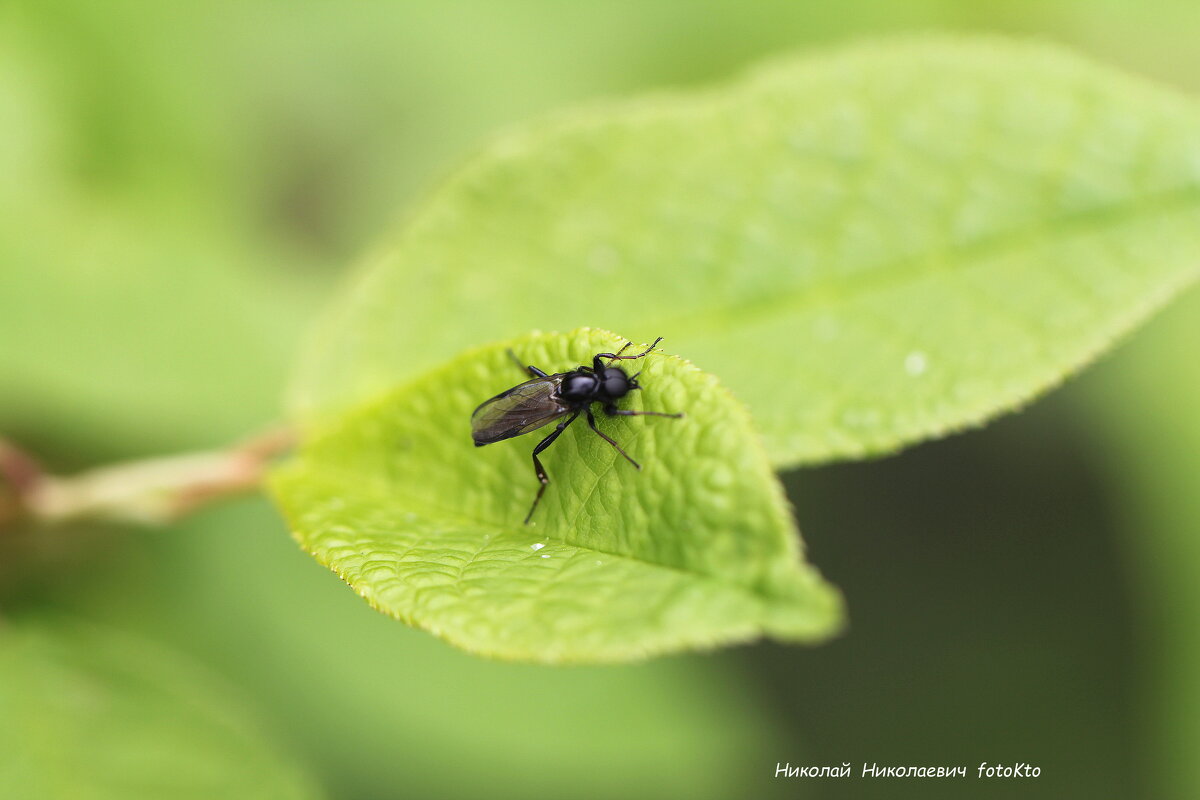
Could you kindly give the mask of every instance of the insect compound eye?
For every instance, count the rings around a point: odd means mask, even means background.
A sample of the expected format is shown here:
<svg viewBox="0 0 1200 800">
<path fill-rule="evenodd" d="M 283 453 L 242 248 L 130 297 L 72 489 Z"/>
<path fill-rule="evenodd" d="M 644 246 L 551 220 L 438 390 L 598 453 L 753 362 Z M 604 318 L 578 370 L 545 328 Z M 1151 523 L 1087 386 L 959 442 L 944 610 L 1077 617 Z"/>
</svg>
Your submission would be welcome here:
<svg viewBox="0 0 1200 800">
<path fill-rule="evenodd" d="M 611 367 L 604 370 L 603 379 L 603 390 L 605 394 L 612 398 L 617 398 L 622 397 L 629 392 L 631 382 L 622 369 Z"/>
</svg>

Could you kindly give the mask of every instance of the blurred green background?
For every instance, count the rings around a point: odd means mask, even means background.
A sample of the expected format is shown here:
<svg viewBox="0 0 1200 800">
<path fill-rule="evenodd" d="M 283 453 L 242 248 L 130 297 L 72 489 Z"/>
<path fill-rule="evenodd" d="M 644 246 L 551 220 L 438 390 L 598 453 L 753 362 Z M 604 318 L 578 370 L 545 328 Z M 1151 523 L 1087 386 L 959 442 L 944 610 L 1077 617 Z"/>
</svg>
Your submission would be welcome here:
<svg viewBox="0 0 1200 800">
<path fill-rule="evenodd" d="M 14 620 L 51 609 L 137 634 L 177 651 L 228 683 L 279 748 L 301 762 L 331 797 L 994 797 L 1200 798 L 1200 393 L 1200 300 L 1193 291 L 1086 374 L 1030 409 L 986 428 L 876 462 L 802 471 L 784 476 L 814 563 L 847 594 L 852 629 L 816 650 L 763 645 L 626 667 L 557 669 L 481 662 L 376 614 L 294 545 L 266 500 L 250 498 L 206 511 L 162 532 L 81 528 L 0 539 L 0 610 Z M 65 472 L 122 458 L 221 444 L 275 420 L 291 358 L 305 329 L 353 262 L 430 186 L 499 126 L 582 100 L 722 79 L 762 56 L 889 32 L 942 29 L 1034 34 L 1072 45 L 1097 59 L 1193 92 L 1200 89 L 1200 5 L 1182 0 L 967 3 L 610 2 L 231 3 L 63 2 L 0 5 L 0 430 Z M 1038 764 L 1042 777 L 1020 781 L 857 779 L 863 761 L 883 765 Z M 775 763 L 852 765 L 856 777 L 840 780 L 774 779 Z"/>
</svg>

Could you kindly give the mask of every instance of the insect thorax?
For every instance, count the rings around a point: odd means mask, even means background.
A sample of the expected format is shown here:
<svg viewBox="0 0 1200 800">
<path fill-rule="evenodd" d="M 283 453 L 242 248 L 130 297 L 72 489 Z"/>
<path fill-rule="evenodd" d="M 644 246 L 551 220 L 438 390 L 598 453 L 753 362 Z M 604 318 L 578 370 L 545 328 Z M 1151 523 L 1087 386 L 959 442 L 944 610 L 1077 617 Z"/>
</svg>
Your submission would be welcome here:
<svg viewBox="0 0 1200 800">
<path fill-rule="evenodd" d="M 563 379 L 559 393 L 564 400 L 577 402 L 593 399 L 597 393 L 599 380 L 593 373 L 574 372 L 569 374 Z"/>
</svg>

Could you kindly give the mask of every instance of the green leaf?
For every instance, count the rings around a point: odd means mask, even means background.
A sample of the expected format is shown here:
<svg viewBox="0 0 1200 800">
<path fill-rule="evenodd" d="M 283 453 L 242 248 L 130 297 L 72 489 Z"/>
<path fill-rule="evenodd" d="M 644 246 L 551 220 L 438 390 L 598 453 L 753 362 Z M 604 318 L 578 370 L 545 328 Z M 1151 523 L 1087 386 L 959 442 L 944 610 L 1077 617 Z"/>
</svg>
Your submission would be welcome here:
<svg viewBox="0 0 1200 800">
<path fill-rule="evenodd" d="M 779 705 L 747 701 L 745 660 L 684 655 L 613 669 L 606 665 L 557 669 L 472 658 L 439 640 L 370 611 L 350 590 L 291 542 L 276 511 L 257 497 L 187 518 L 165 536 L 136 537 L 133 549 L 87 580 L 59 581 L 55 599 L 158 640 L 199 652 L 253 700 L 274 727 L 287 732 L 290 749 L 343 798 L 486 798 L 492 800 L 587 797 L 591 800 L 627 800 L 634 785 L 639 797 L 723 800 L 743 794 L 762 753 L 777 747 L 810 754 L 775 718 Z M 579 792 L 579 775 L 588 775 L 587 792 Z M 594 770 L 600 763 L 620 765 L 610 770 Z M 246 564 L 254 564 L 253 580 L 247 580 Z"/>
<path fill-rule="evenodd" d="M 42 798 L 78 798 L 82 800 L 135 797 L 288 799 L 317 797 L 318 793 L 297 768 L 264 743 L 239 706 L 186 662 L 124 635 L 73 624 L 21 621 L 0 629 L 0 795 L 15 800 Z"/>
<path fill-rule="evenodd" d="M 538 485 L 529 457 L 533 447 L 550 429 L 477 449 L 470 435 L 470 414 L 479 403 L 524 379 L 501 344 L 478 349 L 352 413 L 309 441 L 298 458 L 275 475 L 274 488 L 300 544 L 380 610 L 474 652 L 502 658 L 551 662 L 615 661 L 769 635 L 783 640 L 810 640 L 830 635 L 839 623 L 840 599 L 798 556 L 798 539 L 778 482 L 746 411 L 715 379 L 682 360 L 655 352 L 640 362 L 642 390 L 631 396 L 630 408 L 686 412 L 685 419 L 602 417 L 598 424 L 645 467 L 639 473 L 580 420 L 541 457 L 551 481 L 531 525 L 521 524 Z M 550 371 L 567 370 L 625 342 L 611 333 L 582 329 L 565 336 L 535 334 L 510 344 L 522 359 Z"/>
<path fill-rule="evenodd" d="M 645 337 L 665 335 L 673 347 L 716 375 L 753 409 L 773 464 L 786 465 L 879 453 L 984 420 L 1033 397 L 1084 364 L 1194 278 L 1200 268 L 1200 112 L 1194 102 L 1048 46 L 987 38 L 923 38 L 860 45 L 766 67 L 736 83 L 707 91 L 657 95 L 540 120 L 500 137 L 417 209 L 395 239 L 380 249 L 316 334 L 294 386 L 294 406 L 308 419 L 319 419 L 370 399 L 469 346 L 530 330 L 596 325 Z"/>
</svg>

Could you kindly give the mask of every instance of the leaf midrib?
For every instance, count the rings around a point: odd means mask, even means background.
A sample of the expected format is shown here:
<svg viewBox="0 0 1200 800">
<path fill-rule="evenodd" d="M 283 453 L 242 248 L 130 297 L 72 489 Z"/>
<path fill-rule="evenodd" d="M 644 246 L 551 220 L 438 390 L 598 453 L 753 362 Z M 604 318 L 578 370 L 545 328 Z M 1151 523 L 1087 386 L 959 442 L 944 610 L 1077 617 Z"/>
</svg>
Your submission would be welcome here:
<svg viewBox="0 0 1200 800">
<path fill-rule="evenodd" d="M 368 494 L 378 499 L 381 506 L 392 507 L 401 499 L 411 502 L 411 512 L 433 520 L 444 518 L 465 528 L 478 528 L 485 532 L 508 535 L 519 532 L 465 513 L 458 509 L 449 509 L 428 501 L 415 501 L 409 496 L 362 481 L 360 477 L 349 482 L 356 486 L 356 493 Z M 744 592 L 767 604 L 795 604 L 795 598 L 784 594 L 772 594 L 761 590 L 760 585 L 739 583 L 724 575 L 714 574 L 650 560 L 628 553 L 620 553 L 574 543 L 560 537 L 548 535 L 541 535 L 536 537 L 606 557 L 623 559 L 656 568 L 668 570 L 694 578 L 709 580 Z M 319 471 L 321 483 L 342 484 L 346 482 L 343 470 L 332 470 L 327 465 Z M 803 571 L 804 565 L 792 563 L 793 567 Z M 306 469 L 310 474 L 317 471 L 309 464 Z M 300 462 L 289 470 L 299 472 Z M 331 472 L 339 473 L 338 477 L 330 476 Z M 290 504 L 285 501 L 284 508 L 288 508 Z"/>
<path fill-rule="evenodd" d="M 1019 251 L 1024 245 L 1052 239 L 1062 239 L 1109 228 L 1165 212 L 1200 208 L 1200 186 L 1187 186 L 1148 196 L 1137 203 L 1125 203 L 1068 214 L 960 243 L 938 250 L 882 263 L 874 269 L 855 274 L 834 276 L 833 280 L 818 281 L 807 286 L 790 288 L 692 311 L 650 323 L 663 329 L 682 331 L 733 327 L 742 321 L 796 313 L 829 304 L 829 300 L 847 301 L 951 271 L 969 270 L 991 259 Z M 1200 273 L 1200 256 L 1198 252 L 1193 270 Z"/>
</svg>

